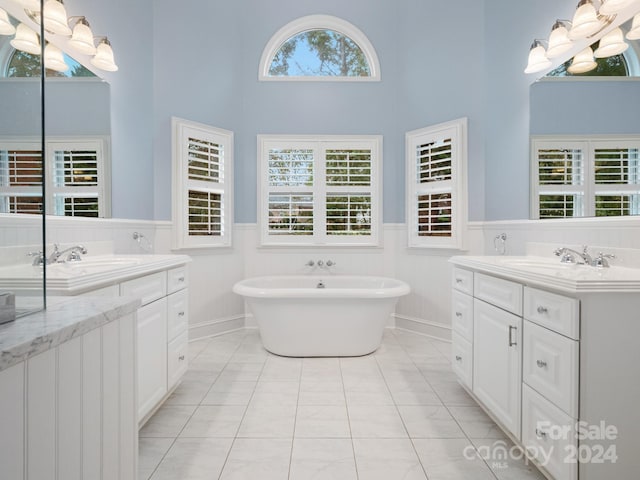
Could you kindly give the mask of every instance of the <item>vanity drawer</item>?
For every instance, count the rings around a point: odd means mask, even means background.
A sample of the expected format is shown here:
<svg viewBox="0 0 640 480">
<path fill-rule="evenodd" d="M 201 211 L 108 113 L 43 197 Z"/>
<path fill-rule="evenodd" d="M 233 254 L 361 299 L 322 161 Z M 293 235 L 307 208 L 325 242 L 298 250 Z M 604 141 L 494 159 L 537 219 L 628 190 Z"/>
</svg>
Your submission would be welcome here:
<svg viewBox="0 0 640 480">
<path fill-rule="evenodd" d="M 575 420 L 562 411 L 528 386 L 523 384 L 522 436 L 521 440 L 524 447 L 540 461 L 545 469 L 557 479 L 568 480 L 577 480 L 577 463 L 565 460 L 571 458 L 570 453 L 576 451 L 577 445 L 575 426 Z M 550 457 L 546 463 L 542 457 L 542 452 Z"/>
<path fill-rule="evenodd" d="M 475 297 L 493 305 L 508 311 L 516 315 L 522 315 L 522 286 L 518 283 L 478 273 L 474 275 L 474 287 Z"/>
<path fill-rule="evenodd" d="M 525 287 L 524 300 L 524 318 L 573 339 L 578 340 L 580 331 L 579 324 L 579 300 L 528 287 Z"/>
<path fill-rule="evenodd" d="M 473 369 L 473 348 L 471 343 L 463 338 L 454 331 L 452 334 L 452 369 L 461 381 L 467 388 L 472 389 Z"/>
<path fill-rule="evenodd" d="M 188 333 L 185 331 L 175 339 L 169 343 L 167 351 L 168 355 L 167 376 L 167 384 L 169 390 L 174 387 L 187 370 L 188 366 Z"/>
<path fill-rule="evenodd" d="M 473 341 L 473 297 L 470 296 L 455 290 L 452 293 L 452 325 L 453 331 L 457 333 L 469 341 Z"/>
<path fill-rule="evenodd" d="M 523 381 L 565 412 L 574 418 L 578 417 L 578 373 L 579 351 L 578 342 L 558 334 L 526 320 L 524 326 L 523 363 Z"/>
<path fill-rule="evenodd" d="M 182 290 L 172 294 L 167 297 L 167 304 L 168 318 L 167 320 L 168 336 L 169 341 L 175 338 L 182 332 L 187 330 L 188 320 L 188 290 Z"/>
<path fill-rule="evenodd" d="M 183 289 L 187 287 L 188 280 L 187 275 L 186 266 L 182 266 L 177 268 L 171 269 L 167 271 L 167 293 L 172 293 Z"/>
<path fill-rule="evenodd" d="M 472 271 L 467 270 L 457 267 L 453 267 L 452 283 L 452 287 L 456 290 L 460 291 L 469 295 L 473 295 L 473 277 L 474 275 Z"/>
<path fill-rule="evenodd" d="M 142 302 L 142 306 L 148 304 L 162 297 L 166 296 L 166 289 L 167 285 L 166 278 L 166 273 L 164 271 L 120 283 L 120 295 L 140 298 Z"/>
</svg>

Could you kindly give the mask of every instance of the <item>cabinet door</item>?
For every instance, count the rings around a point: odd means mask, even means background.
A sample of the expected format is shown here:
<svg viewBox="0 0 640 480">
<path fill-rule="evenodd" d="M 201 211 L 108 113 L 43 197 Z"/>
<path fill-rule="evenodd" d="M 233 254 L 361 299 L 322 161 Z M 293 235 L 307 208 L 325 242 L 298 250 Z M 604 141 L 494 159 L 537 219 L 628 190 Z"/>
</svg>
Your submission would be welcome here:
<svg viewBox="0 0 640 480">
<path fill-rule="evenodd" d="M 163 397 L 167 391 L 167 326 L 166 321 L 167 313 L 165 297 L 139 309 L 137 318 L 138 324 L 138 420 L 142 419 Z"/>
<path fill-rule="evenodd" d="M 7 369 L 0 371 L 0 479 L 24 479 L 24 458 L 25 394 L 25 363 L 21 362 Z"/>
<path fill-rule="evenodd" d="M 521 352 L 522 322 L 521 318 L 482 301 L 474 299 L 473 392 L 505 427 L 518 438 L 520 437 L 521 388 Z"/>
</svg>

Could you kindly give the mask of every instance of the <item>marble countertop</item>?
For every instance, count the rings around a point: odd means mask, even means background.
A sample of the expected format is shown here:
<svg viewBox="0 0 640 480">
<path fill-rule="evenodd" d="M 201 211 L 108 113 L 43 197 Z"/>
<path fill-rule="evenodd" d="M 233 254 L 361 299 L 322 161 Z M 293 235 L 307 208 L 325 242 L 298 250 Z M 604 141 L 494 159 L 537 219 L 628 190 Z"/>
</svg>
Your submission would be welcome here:
<svg viewBox="0 0 640 480">
<path fill-rule="evenodd" d="M 455 265 L 517 281 L 529 285 L 550 288 L 570 293 L 640 293 L 640 268 L 629 268 L 618 266 L 612 266 L 608 268 L 598 268 L 586 265 L 563 264 L 556 258 L 529 256 L 454 256 L 449 261 Z"/>
<path fill-rule="evenodd" d="M 83 292 L 111 285 L 133 278 L 184 265 L 192 260 L 186 255 L 86 255 L 82 261 L 51 264 L 47 266 L 47 292 L 53 295 L 76 295 Z M 0 289 L 17 292 L 40 291 L 42 287 L 43 267 L 22 264 L 0 267 Z"/>
<path fill-rule="evenodd" d="M 111 298 L 107 297 L 49 297 L 47 310 L 38 312 L 19 318 L 15 321 L 0 326 L 0 371 L 5 369 L 67 341 L 133 312 L 140 306 L 140 300 L 128 297 Z"/>
</svg>

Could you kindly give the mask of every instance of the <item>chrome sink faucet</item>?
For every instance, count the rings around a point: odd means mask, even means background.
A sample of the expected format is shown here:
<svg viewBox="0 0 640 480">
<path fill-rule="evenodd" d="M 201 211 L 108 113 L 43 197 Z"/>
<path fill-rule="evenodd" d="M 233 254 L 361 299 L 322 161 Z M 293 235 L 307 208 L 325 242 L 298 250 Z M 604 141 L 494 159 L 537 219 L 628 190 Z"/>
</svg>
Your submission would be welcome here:
<svg viewBox="0 0 640 480">
<path fill-rule="evenodd" d="M 560 261 L 561 263 L 570 264 L 575 263 L 580 264 L 593 265 L 593 260 L 587 251 L 588 247 L 584 245 L 582 253 L 572 249 L 565 247 L 561 247 L 555 250 L 554 254 L 561 257 Z M 579 256 L 582 261 L 577 261 L 575 255 Z"/>
<path fill-rule="evenodd" d="M 51 264 L 59 261 L 60 257 L 64 254 L 68 252 L 67 258 L 61 261 L 78 261 L 82 260 L 81 254 L 87 254 L 87 250 L 84 246 L 80 245 L 76 245 L 60 251 L 58 244 L 54 244 L 54 250 L 51 254 L 47 259 L 47 264 Z"/>
</svg>

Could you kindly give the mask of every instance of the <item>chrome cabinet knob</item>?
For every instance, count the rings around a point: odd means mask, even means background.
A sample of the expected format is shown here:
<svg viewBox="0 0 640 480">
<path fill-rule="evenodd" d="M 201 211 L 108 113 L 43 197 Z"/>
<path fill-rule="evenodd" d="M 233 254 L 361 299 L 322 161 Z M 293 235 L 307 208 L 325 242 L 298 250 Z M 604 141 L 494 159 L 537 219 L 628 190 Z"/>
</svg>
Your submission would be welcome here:
<svg viewBox="0 0 640 480">
<path fill-rule="evenodd" d="M 537 308 L 537 312 L 540 314 L 544 314 L 548 313 L 548 309 L 546 307 L 542 306 L 538 306 Z"/>
<path fill-rule="evenodd" d="M 458 362 L 462 360 L 462 357 L 460 355 L 456 355 L 455 358 L 457 362 L 458 360 Z"/>
<path fill-rule="evenodd" d="M 539 368 L 545 368 L 547 366 L 547 362 L 542 360 L 537 360 L 536 363 Z"/>
</svg>

